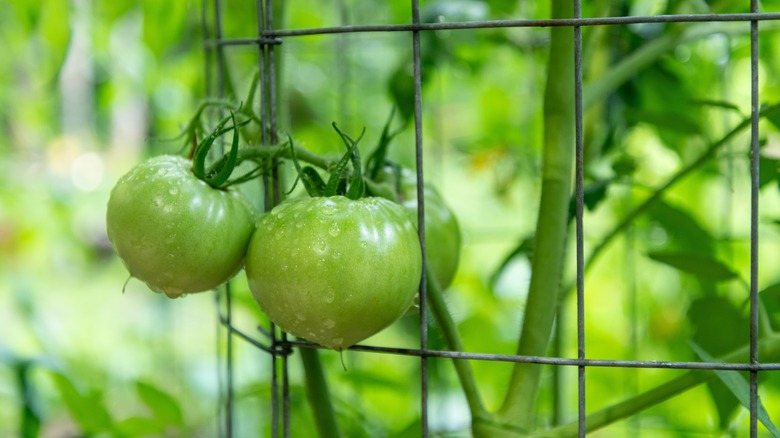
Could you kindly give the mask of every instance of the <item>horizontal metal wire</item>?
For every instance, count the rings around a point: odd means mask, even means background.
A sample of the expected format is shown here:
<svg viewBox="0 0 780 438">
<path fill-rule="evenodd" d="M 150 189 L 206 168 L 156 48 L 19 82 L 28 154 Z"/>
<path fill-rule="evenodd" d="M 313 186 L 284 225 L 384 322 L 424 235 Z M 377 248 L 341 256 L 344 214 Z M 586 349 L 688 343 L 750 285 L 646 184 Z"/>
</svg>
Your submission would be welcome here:
<svg viewBox="0 0 780 438">
<path fill-rule="evenodd" d="M 625 360 L 583 359 L 499 354 L 466 352 L 443 350 L 427 350 L 391 347 L 385 347 L 366 345 L 355 345 L 347 349 L 351 351 L 357 351 L 417 357 L 431 357 L 453 359 L 516 363 L 531 363 L 543 365 L 630 368 L 706 370 L 741 371 L 773 371 L 780 370 L 780 363 L 762 363 L 758 364 L 740 363 L 706 362 L 674 361 L 659 361 L 653 360 L 647 361 Z M 285 354 L 293 352 L 290 347 L 296 347 L 320 349 L 328 349 L 318 344 L 302 341 L 276 342 L 282 349 L 276 354 Z M 245 335 L 240 337 L 256 346 L 259 341 L 253 341 Z"/>
<path fill-rule="evenodd" d="M 224 38 L 209 42 L 209 44 L 226 45 L 260 44 L 280 44 L 276 37 L 284 37 L 346 33 L 399 32 L 477 29 L 506 28 L 556 27 L 623 25 L 634 24 L 663 23 L 729 22 L 773 21 L 780 20 L 780 13 L 773 12 L 761 13 L 707 14 L 686 14 L 643 16 L 629 16 L 565 19 L 538 19 L 496 20 L 407 24 L 369 25 L 357 25 L 311 28 L 271 30 L 263 32 L 262 36 L 257 38 Z"/>
</svg>

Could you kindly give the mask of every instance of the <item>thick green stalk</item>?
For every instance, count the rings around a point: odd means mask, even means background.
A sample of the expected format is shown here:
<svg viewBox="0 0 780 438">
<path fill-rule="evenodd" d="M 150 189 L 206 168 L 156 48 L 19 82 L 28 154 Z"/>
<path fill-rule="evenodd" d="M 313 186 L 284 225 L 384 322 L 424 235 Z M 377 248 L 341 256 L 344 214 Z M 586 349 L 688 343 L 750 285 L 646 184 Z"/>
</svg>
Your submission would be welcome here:
<svg viewBox="0 0 780 438">
<path fill-rule="evenodd" d="M 336 419 L 335 413 L 331 401 L 327 383 L 317 350 L 308 348 L 300 348 L 299 351 L 304 367 L 306 382 L 306 392 L 308 400 L 312 410 L 319 437 L 324 438 L 336 438 L 341 436 Z"/>
<path fill-rule="evenodd" d="M 574 155 L 575 133 L 573 97 L 574 86 L 573 29 L 564 27 L 551 28 L 551 42 L 544 102 L 544 143 L 541 198 L 536 233 L 536 242 L 532 265 L 532 272 L 521 336 L 517 351 L 517 355 L 542 356 L 547 352 L 551 332 L 555 318 L 565 255 L 567 232 L 568 205 L 570 196 Z M 513 370 L 509 387 L 499 414 L 501 420 L 525 431 L 531 431 L 536 411 L 534 407 L 542 368 L 539 364 L 517 363 Z M 573 15 L 571 2 L 566 0 L 553 0 L 552 7 L 553 18 L 569 18 Z"/>
</svg>

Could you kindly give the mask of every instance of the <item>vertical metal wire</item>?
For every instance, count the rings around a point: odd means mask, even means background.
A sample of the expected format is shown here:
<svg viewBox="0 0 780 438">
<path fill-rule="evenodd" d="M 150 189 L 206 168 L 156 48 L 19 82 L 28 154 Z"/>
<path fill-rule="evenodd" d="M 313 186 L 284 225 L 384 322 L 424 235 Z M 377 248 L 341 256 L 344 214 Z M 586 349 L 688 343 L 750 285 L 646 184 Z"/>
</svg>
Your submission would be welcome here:
<svg viewBox="0 0 780 438">
<path fill-rule="evenodd" d="M 233 438 L 234 408 L 234 383 L 233 362 L 234 358 L 233 351 L 233 339 L 231 331 L 228 329 L 225 334 L 226 348 L 226 361 L 225 365 L 226 381 L 226 394 L 224 402 L 224 436 L 227 438 Z M 217 71 L 216 70 L 217 91 L 218 96 L 223 96 L 225 87 L 224 80 L 224 67 L 225 63 L 223 47 L 219 44 L 215 44 Z M 223 36 L 222 25 L 221 4 L 221 0 L 214 0 L 213 4 L 214 12 L 214 37 L 215 41 L 220 41 Z M 225 323 L 229 329 L 232 325 L 232 304 L 230 282 L 225 284 L 224 293 L 226 302 L 225 319 Z"/>
<path fill-rule="evenodd" d="M 424 353 L 428 347 L 427 296 L 427 270 L 425 240 L 425 211 L 424 193 L 422 119 L 421 51 L 420 36 L 420 31 L 413 31 L 413 61 L 414 97 L 415 147 L 417 182 L 418 216 L 418 232 L 423 260 L 423 266 L 419 293 L 420 317 L 420 346 L 423 353 L 420 358 L 421 362 L 421 429 L 423 437 L 428 437 L 428 358 Z M 412 0 L 412 22 L 416 25 L 420 23 L 419 0 Z"/>
<path fill-rule="evenodd" d="M 576 158 L 575 169 L 576 211 L 576 253 L 577 287 L 577 325 L 578 359 L 585 360 L 584 272 L 584 241 L 583 230 L 584 188 L 583 189 L 584 169 L 583 121 L 582 86 L 583 79 L 582 56 L 582 26 L 574 26 L 574 76 L 575 85 L 574 89 L 575 115 L 575 154 Z M 586 430 L 585 372 L 587 368 L 583 365 L 578 365 L 578 437 L 585 437 Z M 581 18 L 581 0 L 574 0 L 573 14 L 575 19 Z"/>
<path fill-rule="evenodd" d="M 275 324 L 271 323 L 270 328 L 271 340 L 273 348 L 271 357 L 272 367 L 271 391 L 272 417 L 271 424 L 273 437 L 279 437 L 279 421 L 281 416 L 282 426 L 282 433 L 285 438 L 289 438 L 291 433 L 290 414 L 288 354 L 284 346 L 287 342 L 287 334 L 283 332 L 278 339 Z M 261 141 L 263 145 L 274 144 L 278 141 L 277 134 L 276 87 L 276 69 L 273 45 L 265 44 L 260 44 L 258 51 L 259 75 L 261 91 L 260 96 Z M 273 161 L 271 177 L 264 176 L 264 202 L 266 211 L 281 202 L 280 177 L 276 160 Z M 273 30 L 273 0 L 258 0 L 256 4 L 257 12 L 258 37 L 262 39 L 264 32 Z M 280 397 L 279 381 L 281 377 L 281 402 Z"/>
<path fill-rule="evenodd" d="M 757 365 L 759 361 L 758 345 L 759 333 L 758 268 L 759 251 L 758 236 L 759 189 L 759 107 L 758 70 L 759 66 L 758 21 L 753 19 L 750 23 L 751 53 L 751 207 L 750 258 L 750 365 Z M 758 371 L 754 369 L 750 371 L 750 437 L 757 437 L 758 397 Z M 758 0 L 751 0 L 750 11 L 754 14 L 758 12 Z"/>
</svg>

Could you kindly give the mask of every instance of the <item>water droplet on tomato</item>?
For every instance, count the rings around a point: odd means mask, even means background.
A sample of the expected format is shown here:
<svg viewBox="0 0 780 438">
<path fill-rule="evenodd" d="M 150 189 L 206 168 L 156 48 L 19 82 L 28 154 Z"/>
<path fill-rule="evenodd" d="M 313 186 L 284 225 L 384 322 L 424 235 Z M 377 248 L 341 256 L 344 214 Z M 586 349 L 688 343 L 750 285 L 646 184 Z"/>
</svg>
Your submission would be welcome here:
<svg viewBox="0 0 780 438">
<path fill-rule="evenodd" d="M 333 339 L 335 344 L 340 344 L 338 345 L 342 344 L 343 340 L 343 338 L 339 337 Z"/>
<path fill-rule="evenodd" d="M 300 321 L 304 321 L 306 320 L 306 316 L 304 314 L 300 313 L 298 313 L 297 315 L 296 313 L 296 318 Z"/>
<path fill-rule="evenodd" d="M 325 327 L 330 329 L 335 327 L 335 321 L 334 321 L 331 319 L 327 319 L 323 321 Z M 340 342 L 339 340 L 338 342 Z"/>
<path fill-rule="evenodd" d="M 159 168 L 161 169 L 158 169 L 157 173 L 159 176 L 163 176 L 167 174 L 168 173 L 168 169 L 164 168 Z"/>
<path fill-rule="evenodd" d="M 335 291 L 329 286 L 324 290 L 323 295 L 324 301 L 327 303 L 333 303 L 335 299 Z"/>
<path fill-rule="evenodd" d="M 320 210 L 323 215 L 327 216 L 331 216 L 335 214 L 337 210 L 337 208 L 334 202 L 330 200 L 326 200 L 324 204 L 324 205 L 321 206 Z"/>
<path fill-rule="evenodd" d="M 152 199 L 153 204 L 157 207 L 159 207 L 163 205 L 164 203 L 163 199 L 161 197 L 157 196 Z"/>
<path fill-rule="evenodd" d="M 327 251 L 327 244 L 324 240 L 320 239 L 319 239 L 315 242 L 314 247 L 313 247 L 315 251 L 319 253 L 323 253 Z"/>
<path fill-rule="evenodd" d="M 177 195 L 179 193 L 179 189 L 176 187 L 171 187 L 169 190 L 169 194 L 172 195 Z"/>
<path fill-rule="evenodd" d="M 334 223 L 329 229 L 329 231 L 328 231 L 331 236 L 336 237 L 340 234 L 341 230 L 338 224 L 336 223 Z"/>
</svg>

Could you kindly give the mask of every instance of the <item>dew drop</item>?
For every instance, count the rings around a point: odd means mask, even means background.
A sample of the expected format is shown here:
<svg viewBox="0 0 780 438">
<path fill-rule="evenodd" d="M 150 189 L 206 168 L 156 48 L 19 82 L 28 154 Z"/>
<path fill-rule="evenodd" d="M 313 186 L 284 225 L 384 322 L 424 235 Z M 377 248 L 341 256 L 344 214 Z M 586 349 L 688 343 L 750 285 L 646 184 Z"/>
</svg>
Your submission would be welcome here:
<svg viewBox="0 0 780 438">
<path fill-rule="evenodd" d="M 161 169 L 158 169 L 157 173 L 159 176 L 163 176 L 167 174 L 168 173 L 168 169 L 164 168 L 159 168 Z"/>
<path fill-rule="evenodd" d="M 339 337 L 335 338 L 333 340 L 335 344 L 339 344 L 339 345 L 343 343 L 343 338 Z"/>
<path fill-rule="evenodd" d="M 331 236 L 336 237 L 340 234 L 341 230 L 338 224 L 337 223 L 333 223 L 335 224 L 332 224 L 328 231 Z"/>
<path fill-rule="evenodd" d="M 325 319 L 323 323 L 325 327 L 331 329 L 335 327 L 335 321 L 334 321 L 331 319 Z M 339 343 L 342 341 L 338 341 Z"/>
<path fill-rule="evenodd" d="M 162 206 L 164 203 L 163 199 L 160 197 L 154 197 L 152 200 L 153 204 L 158 207 Z"/>
<path fill-rule="evenodd" d="M 173 212 L 174 209 L 172 205 L 168 204 L 163 207 L 163 211 L 166 213 L 170 213 Z"/>
<path fill-rule="evenodd" d="M 172 195 L 177 195 L 179 193 L 179 189 L 176 187 L 171 187 L 169 190 L 169 194 Z"/>
<path fill-rule="evenodd" d="M 335 292 L 332 287 L 328 287 L 324 290 L 323 294 L 323 298 L 326 303 L 333 303 L 335 299 Z"/>
<path fill-rule="evenodd" d="M 306 320 L 306 316 L 302 313 L 298 313 L 297 312 L 296 317 L 299 321 L 304 321 Z"/>
<path fill-rule="evenodd" d="M 323 215 L 327 216 L 331 216 L 335 214 L 337 210 L 337 208 L 335 204 L 331 201 L 327 201 L 320 209 L 320 211 Z"/>
<path fill-rule="evenodd" d="M 318 239 L 315 243 L 313 248 L 316 252 L 321 253 L 325 253 L 327 250 L 327 244 L 324 240 L 320 239 Z"/>
</svg>

